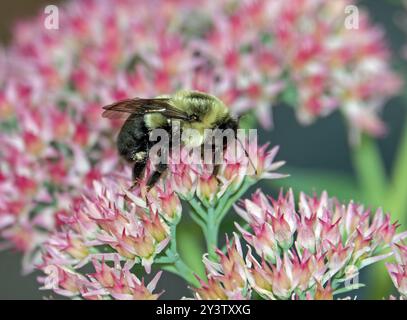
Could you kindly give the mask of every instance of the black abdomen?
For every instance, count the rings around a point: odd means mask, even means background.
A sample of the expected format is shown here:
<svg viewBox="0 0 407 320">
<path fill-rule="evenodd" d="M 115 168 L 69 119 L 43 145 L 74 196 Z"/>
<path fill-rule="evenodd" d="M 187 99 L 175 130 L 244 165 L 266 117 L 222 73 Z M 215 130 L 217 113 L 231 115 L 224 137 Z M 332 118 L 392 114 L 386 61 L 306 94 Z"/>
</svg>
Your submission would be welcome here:
<svg viewBox="0 0 407 320">
<path fill-rule="evenodd" d="M 119 133 L 117 141 L 117 145 L 119 153 L 122 157 L 128 161 L 133 162 L 137 153 L 141 151 L 146 151 L 148 147 L 149 137 L 148 133 L 148 129 L 145 125 L 144 118 L 143 116 L 135 115 L 131 115 L 125 122 L 122 127 Z"/>
</svg>

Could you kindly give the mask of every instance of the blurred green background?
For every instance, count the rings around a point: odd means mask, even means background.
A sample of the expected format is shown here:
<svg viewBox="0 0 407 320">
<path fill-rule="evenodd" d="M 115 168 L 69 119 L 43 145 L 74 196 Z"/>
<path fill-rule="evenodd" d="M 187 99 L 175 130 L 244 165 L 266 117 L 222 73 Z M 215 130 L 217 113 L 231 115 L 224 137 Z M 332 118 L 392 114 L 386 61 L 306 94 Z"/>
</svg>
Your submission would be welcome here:
<svg viewBox="0 0 407 320">
<path fill-rule="evenodd" d="M 272 144 L 281 146 L 279 158 L 287 161 L 287 167 L 282 171 L 290 173 L 291 177 L 286 180 L 285 184 L 294 185 L 300 174 L 288 168 L 294 167 L 300 169 L 323 170 L 334 171 L 338 179 L 352 179 L 353 173 L 347 139 L 346 129 L 339 114 L 335 114 L 308 127 L 303 127 L 298 124 L 291 109 L 284 107 L 275 107 L 274 112 L 275 127 L 271 133 L 262 131 L 260 139 L 264 142 L 270 140 Z M 21 256 L 13 252 L 0 252 L 0 299 L 41 299 L 50 293 L 38 290 L 37 274 L 33 274 L 23 277 L 21 273 Z M 368 8 L 373 20 L 385 28 L 387 38 L 394 55 L 398 55 L 403 44 L 407 43 L 405 34 L 400 30 L 394 21 L 394 17 L 400 13 L 399 1 L 366 1 L 360 1 L 360 4 Z M 393 98 L 384 109 L 383 117 L 389 128 L 389 134 L 378 142 L 388 170 L 391 166 L 394 157 L 402 127 L 406 118 L 406 111 L 405 104 L 401 98 Z M 52 3 L 48 1 L 38 0 L 34 1 L 14 0 L 12 1 L 0 1 L 0 41 L 4 46 L 10 41 L 12 24 L 17 21 L 43 10 L 44 6 Z M 188 291 L 182 283 L 174 275 L 166 275 L 159 284 L 161 288 L 172 288 L 171 292 L 164 293 L 163 298 L 177 298 L 188 295 Z M 315 176 L 311 181 L 310 189 L 317 191 L 330 187 Z M 339 194 L 339 198 L 346 198 L 350 196 L 351 190 L 347 193 Z M 359 291 L 358 298 L 365 298 L 365 291 Z M 63 1 L 53 1 L 53 5 Z"/>
</svg>

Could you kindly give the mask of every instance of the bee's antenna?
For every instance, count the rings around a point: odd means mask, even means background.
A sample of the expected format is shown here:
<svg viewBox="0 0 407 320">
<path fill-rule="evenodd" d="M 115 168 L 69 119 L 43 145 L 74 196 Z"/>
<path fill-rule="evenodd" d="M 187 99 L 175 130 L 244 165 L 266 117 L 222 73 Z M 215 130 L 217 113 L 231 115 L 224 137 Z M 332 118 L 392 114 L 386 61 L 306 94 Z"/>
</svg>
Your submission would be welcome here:
<svg viewBox="0 0 407 320">
<path fill-rule="evenodd" d="M 241 119 L 249 115 L 251 113 L 248 111 L 241 113 L 237 115 L 237 122 L 239 123 Z"/>
<path fill-rule="evenodd" d="M 236 135 L 237 142 L 238 140 L 240 144 L 245 153 L 245 154 L 254 170 L 256 175 L 258 174 L 257 170 L 245 147 L 241 140 Z"/>
</svg>

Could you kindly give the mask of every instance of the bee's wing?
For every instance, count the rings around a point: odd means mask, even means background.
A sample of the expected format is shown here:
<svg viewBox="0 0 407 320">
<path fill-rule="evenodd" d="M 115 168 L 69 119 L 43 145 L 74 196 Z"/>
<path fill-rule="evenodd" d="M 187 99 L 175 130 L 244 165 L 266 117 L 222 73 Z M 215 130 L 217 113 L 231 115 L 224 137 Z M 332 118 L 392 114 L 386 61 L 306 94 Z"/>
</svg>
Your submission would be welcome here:
<svg viewBox="0 0 407 320">
<path fill-rule="evenodd" d="M 106 110 L 102 113 L 102 117 L 114 119 L 121 118 L 127 118 L 129 114 L 135 114 L 140 116 L 151 113 L 159 113 L 169 118 L 187 120 L 189 119 L 188 115 L 184 112 L 176 108 L 169 104 L 169 98 L 162 98 L 146 99 L 137 98 L 133 99 L 128 99 L 117 102 L 102 108 Z"/>
</svg>

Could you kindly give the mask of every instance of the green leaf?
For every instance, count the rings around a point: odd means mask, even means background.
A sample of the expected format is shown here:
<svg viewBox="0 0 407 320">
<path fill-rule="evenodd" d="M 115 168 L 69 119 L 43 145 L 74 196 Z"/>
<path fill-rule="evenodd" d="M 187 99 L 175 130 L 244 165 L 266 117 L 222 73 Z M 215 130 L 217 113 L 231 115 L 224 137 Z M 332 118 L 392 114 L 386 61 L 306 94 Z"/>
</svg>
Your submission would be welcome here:
<svg viewBox="0 0 407 320">
<path fill-rule="evenodd" d="M 205 279 L 205 269 L 202 261 L 202 257 L 204 253 L 202 237 L 198 236 L 201 234 L 199 229 L 191 220 L 185 223 L 181 222 L 182 226 L 177 230 L 177 243 L 179 253 L 182 258 L 185 262 L 197 275 L 203 279 Z"/>
<path fill-rule="evenodd" d="M 329 195 L 337 198 L 342 201 L 348 201 L 350 200 L 361 201 L 362 197 L 353 178 L 351 176 L 338 172 L 323 170 L 308 169 L 289 167 L 285 167 L 286 172 L 290 173 L 289 177 L 284 179 L 272 181 L 273 186 L 283 187 L 284 189 L 291 188 L 297 193 L 302 191 L 308 194 L 315 192 L 320 193 L 325 190 L 327 191 Z"/>
<path fill-rule="evenodd" d="M 388 183 L 383 161 L 382 156 L 375 140 L 367 135 L 363 135 L 360 144 L 352 148 L 352 157 L 353 163 L 360 188 L 363 192 L 363 196 L 365 200 L 365 205 L 376 207 L 383 206 L 384 204 L 385 193 Z"/>
</svg>

